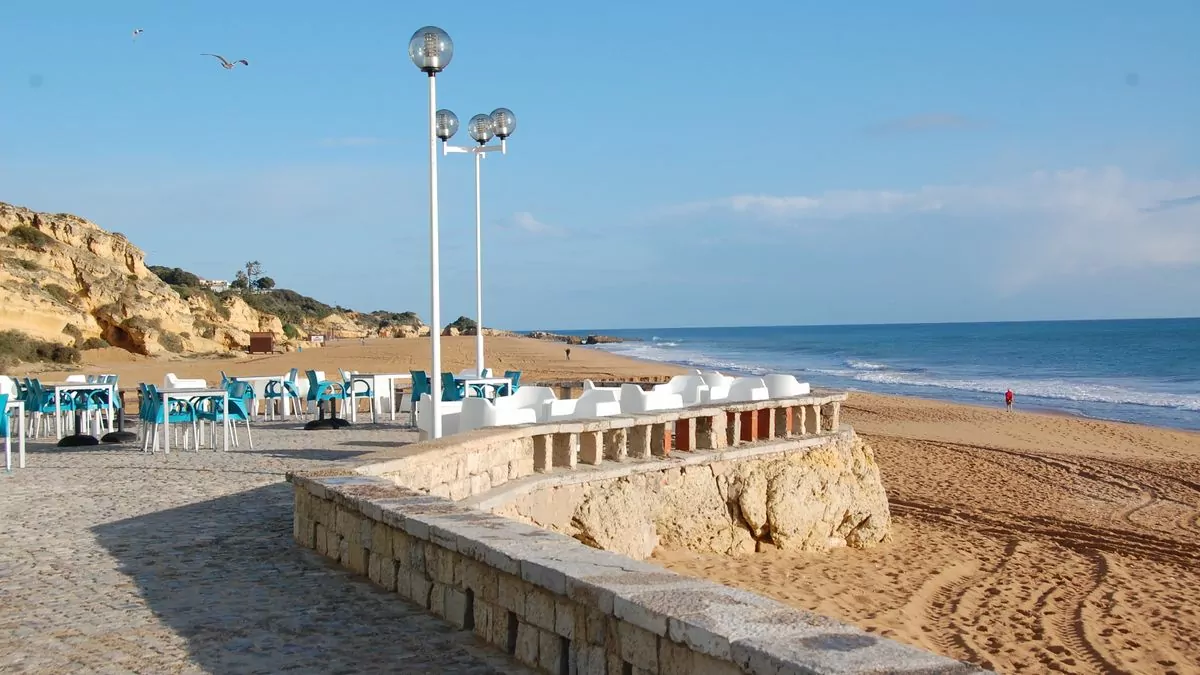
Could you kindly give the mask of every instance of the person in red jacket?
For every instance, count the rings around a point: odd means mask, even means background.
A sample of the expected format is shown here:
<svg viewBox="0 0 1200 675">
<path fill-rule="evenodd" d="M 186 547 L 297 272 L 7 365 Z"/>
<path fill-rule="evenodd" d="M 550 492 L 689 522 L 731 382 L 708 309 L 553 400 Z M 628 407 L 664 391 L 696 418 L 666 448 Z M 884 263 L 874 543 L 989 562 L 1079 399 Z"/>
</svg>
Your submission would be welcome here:
<svg viewBox="0 0 1200 675">
<path fill-rule="evenodd" d="M 1005 398 L 1006 406 L 1008 412 L 1012 412 L 1013 400 L 1014 395 L 1011 389 L 1008 389 L 1005 394 Z"/>
</svg>

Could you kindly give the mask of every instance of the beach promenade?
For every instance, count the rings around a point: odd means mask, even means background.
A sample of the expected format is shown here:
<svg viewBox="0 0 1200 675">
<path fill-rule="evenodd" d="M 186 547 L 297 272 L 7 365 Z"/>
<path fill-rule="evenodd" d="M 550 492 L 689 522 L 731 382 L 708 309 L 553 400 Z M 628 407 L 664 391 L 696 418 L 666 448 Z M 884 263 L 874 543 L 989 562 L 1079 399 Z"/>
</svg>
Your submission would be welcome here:
<svg viewBox="0 0 1200 675">
<path fill-rule="evenodd" d="M 292 490 L 284 481 L 284 471 L 328 468 L 413 435 L 399 428 L 359 428 L 329 444 L 329 451 L 278 450 L 312 445 L 312 434 L 262 427 L 262 450 L 141 455 L 134 447 L 58 449 L 47 443 L 31 443 L 28 467 L 0 477 L 0 579 L 0 673 L 449 673 L 456 674 L 525 673 L 529 671 L 413 605 L 381 591 L 295 545 L 291 538 Z"/>
</svg>

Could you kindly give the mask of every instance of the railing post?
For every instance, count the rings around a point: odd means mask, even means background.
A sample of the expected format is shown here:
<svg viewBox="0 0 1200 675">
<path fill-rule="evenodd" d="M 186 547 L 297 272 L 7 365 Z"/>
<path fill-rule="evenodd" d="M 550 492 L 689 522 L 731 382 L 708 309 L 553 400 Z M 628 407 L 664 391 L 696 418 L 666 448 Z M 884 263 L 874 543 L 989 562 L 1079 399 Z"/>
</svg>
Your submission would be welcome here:
<svg viewBox="0 0 1200 675">
<path fill-rule="evenodd" d="M 551 470 L 552 465 L 551 442 L 551 436 L 547 434 L 539 435 L 533 437 L 534 451 L 534 470 L 537 472 L 546 472 Z"/>
<path fill-rule="evenodd" d="M 627 428 L 623 428 L 611 429 L 603 433 L 603 451 L 604 459 L 619 462 L 626 460 L 628 451 L 628 437 Z"/>
<path fill-rule="evenodd" d="M 552 460 L 554 467 L 560 468 L 574 469 L 578 463 L 579 441 L 577 433 L 561 432 L 553 435 Z"/>
<path fill-rule="evenodd" d="M 650 426 L 651 432 L 651 454 L 655 456 L 665 457 L 669 457 L 672 449 L 672 424 L 668 422 L 656 423 Z"/>
<path fill-rule="evenodd" d="M 601 431 L 588 431 L 580 433 L 579 442 L 579 462 L 592 465 L 600 465 L 603 457 Z"/>
<path fill-rule="evenodd" d="M 628 452 L 628 456 L 633 459 L 645 459 L 651 457 L 651 425 L 647 424 L 639 424 L 629 429 L 628 436 L 629 445 Z"/>
</svg>

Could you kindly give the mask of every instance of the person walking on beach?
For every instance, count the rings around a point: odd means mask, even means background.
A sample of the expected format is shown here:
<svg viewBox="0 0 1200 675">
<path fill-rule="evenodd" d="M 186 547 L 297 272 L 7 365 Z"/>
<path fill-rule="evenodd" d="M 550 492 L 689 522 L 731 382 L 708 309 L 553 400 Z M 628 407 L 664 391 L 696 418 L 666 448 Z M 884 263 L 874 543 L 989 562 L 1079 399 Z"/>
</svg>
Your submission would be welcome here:
<svg viewBox="0 0 1200 675">
<path fill-rule="evenodd" d="M 1005 394 L 1006 408 L 1008 412 L 1012 412 L 1013 400 L 1014 395 L 1011 389 L 1008 389 Z"/>
<path fill-rule="evenodd" d="M 570 361 L 571 350 L 569 347 L 565 349 L 566 359 L 566 360 Z"/>
</svg>

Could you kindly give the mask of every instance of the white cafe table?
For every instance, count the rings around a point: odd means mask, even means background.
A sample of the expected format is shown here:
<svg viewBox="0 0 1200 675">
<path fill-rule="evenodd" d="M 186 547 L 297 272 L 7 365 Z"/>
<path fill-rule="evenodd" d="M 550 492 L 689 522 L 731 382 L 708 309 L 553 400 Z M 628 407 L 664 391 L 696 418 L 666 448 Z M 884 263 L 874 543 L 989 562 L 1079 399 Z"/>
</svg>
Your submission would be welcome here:
<svg viewBox="0 0 1200 675">
<path fill-rule="evenodd" d="M 114 416 L 115 410 L 114 405 L 117 394 L 117 385 L 113 383 L 57 383 L 50 385 L 42 385 L 46 387 L 52 387 L 54 391 L 55 415 L 56 432 L 59 439 L 65 436 L 62 420 L 61 399 L 60 394 L 68 392 L 87 392 L 108 391 L 108 429 L 110 433 L 115 431 L 114 422 Z"/>
<path fill-rule="evenodd" d="M 18 463 L 19 468 L 24 469 L 26 465 L 25 455 L 26 445 L 26 436 L 25 409 L 24 402 L 11 400 L 7 404 L 4 414 L 8 414 L 8 409 L 15 409 L 18 416 L 17 426 L 18 436 L 18 451 L 19 456 Z M 8 428 L 8 434 L 5 439 L 5 448 L 6 470 L 10 472 L 12 468 L 11 455 L 11 438 L 12 430 L 11 425 Z"/>
<path fill-rule="evenodd" d="M 169 453 L 170 434 L 169 429 L 169 403 L 170 399 L 189 401 L 196 397 L 213 398 L 220 397 L 222 401 L 223 439 L 223 451 L 228 451 L 229 446 L 230 430 L 228 398 L 228 391 L 222 388 L 204 388 L 183 387 L 179 388 L 163 388 L 158 391 L 162 397 L 163 427 L 163 441 L 164 453 Z M 195 439 L 198 451 L 199 447 L 199 438 Z"/>
<path fill-rule="evenodd" d="M 411 374 L 384 373 L 362 373 L 354 372 L 349 374 L 351 381 L 350 389 L 347 393 L 350 414 L 349 418 L 352 423 L 356 421 L 357 406 L 356 402 L 359 397 L 354 394 L 354 382 L 366 382 L 370 388 L 377 403 L 380 399 L 380 389 L 387 391 L 390 405 L 390 420 L 395 421 L 398 404 L 395 400 L 395 389 L 396 381 L 406 379 L 411 380 Z M 372 405 L 372 423 L 377 422 L 377 405 Z"/>
<path fill-rule="evenodd" d="M 282 382 L 287 379 L 287 375 L 274 375 L 272 376 L 230 376 L 231 380 L 248 383 L 253 388 L 255 395 L 255 409 L 254 414 L 258 414 L 257 406 L 260 401 L 263 405 L 263 414 L 266 414 L 267 407 L 272 404 L 272 400 L 265 398 L 266 386 L 273 381 Z M 291 415 L 300 413 L 299 409 L 293 412 L 291 398 L 285 395 L 280 398 L 281 404 L 281 416 L 285 419 Z M 299 390 L 299 381 L 297 385 Z"/>
<path fill-rule="evenodd" d="M 503 377 L 455 377 L 456 381 L 461 382 L 464 387 L 463 397 L 471 397 L 472 386 L 490 386 L 494 388 L 507 385 L 511 392 L 511 378 Z"/>
</svg>

